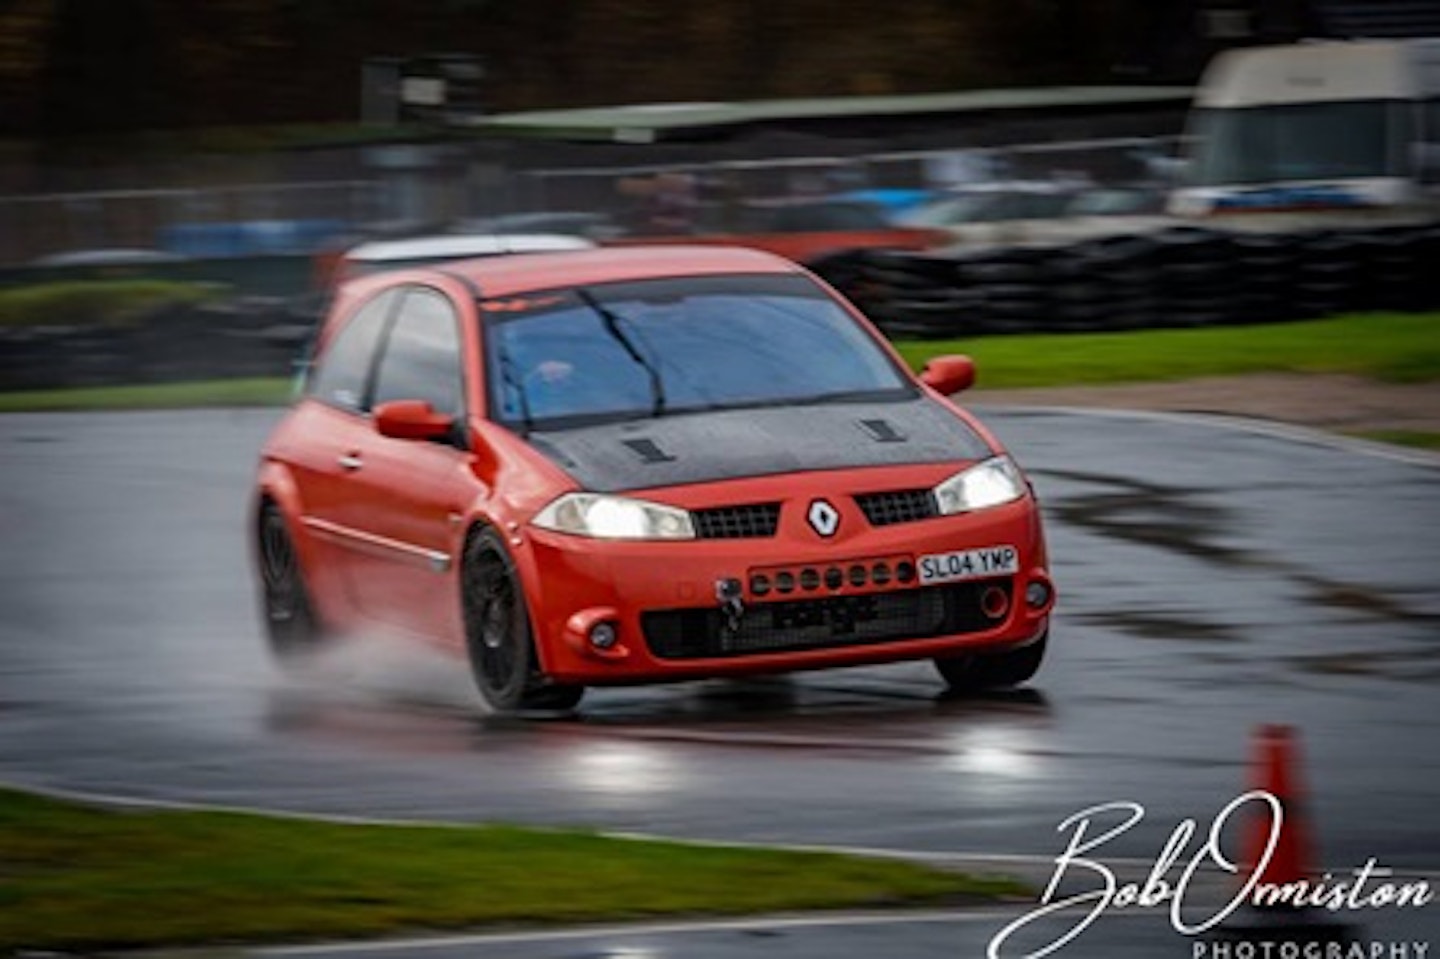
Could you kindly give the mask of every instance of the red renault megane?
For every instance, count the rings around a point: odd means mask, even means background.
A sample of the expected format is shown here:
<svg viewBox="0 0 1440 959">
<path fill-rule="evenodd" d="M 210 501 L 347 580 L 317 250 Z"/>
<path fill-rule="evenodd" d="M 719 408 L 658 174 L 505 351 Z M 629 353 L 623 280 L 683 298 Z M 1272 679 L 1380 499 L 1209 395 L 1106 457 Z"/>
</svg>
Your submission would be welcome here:
<svg viewBox="0 0 1440 959">
<path fill-rule="evenodd" d="M 871 325 L 828 287 L 792 263 L 753 250 L 671 247 L 587 251 L 471 261 L 357 280 L 343 287 L 321 333 L 305 392 L 265 444 L 258 472 L 254 553 L 267 633 L 277 653 L 288 657 L 348 631 L 378 625 L 420 637 L 466 656 L 483 699 L 497 711 L 572 707 L 586 688 L 931 658 L 951 687 L 971 688 L 1022 683 L 1041 665 L 1054 596 L 1037 502 L 1025 476 L 988 431 L 946 398 L 971 384 L 974 369 L 966 357 L 939 357 L 916 379 Z"/>
</svg>

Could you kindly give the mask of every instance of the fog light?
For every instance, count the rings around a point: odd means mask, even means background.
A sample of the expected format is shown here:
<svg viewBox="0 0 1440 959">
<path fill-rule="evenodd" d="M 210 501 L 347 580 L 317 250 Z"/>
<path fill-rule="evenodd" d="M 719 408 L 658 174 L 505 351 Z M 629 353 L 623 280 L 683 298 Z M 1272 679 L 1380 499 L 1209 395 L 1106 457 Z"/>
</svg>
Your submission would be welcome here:
<svg viewBox="0 0 1440 959">
<path fill-rule="evenodd" d="M 996 620 L 1002 619 L 1008 613 L 1010 601 L 1005 591 L 999 587 L 991 586 L 983 591 L 980 603 L 982 611 L 989 619 Z"/>
<path fill-rule="evenodd" d="M 614 647 L 618 639 L 618 632 L 614 623 L 608 622 L 600 622 L 593 626 L 589 633 L 589 643 L 598 650 L 608 650 Z"/>
<path fill-rule="evenodd" d="M 1051 596 L 1051 589 L 1047 584 L 1039 581 L 1032 581 L 1026 586 L 1025 597 L 1027 605 L 1033 609 L 1042 609 L 1049 603 Z"/>
</svg>

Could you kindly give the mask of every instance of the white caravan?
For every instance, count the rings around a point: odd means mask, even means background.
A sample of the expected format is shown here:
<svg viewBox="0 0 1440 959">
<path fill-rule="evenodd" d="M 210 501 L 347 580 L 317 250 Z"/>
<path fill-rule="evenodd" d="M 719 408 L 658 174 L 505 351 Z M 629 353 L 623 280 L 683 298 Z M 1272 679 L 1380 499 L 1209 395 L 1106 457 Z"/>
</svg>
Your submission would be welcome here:
<svg viewBox="0 0 1440 959">
<path fill-rule="evenodd" d="M 1440 39 L 1320 42 L 1233 50 L 1217 56 L 1204 73 L 1188 124 L 1190 150 L 1183 183 L 1172 195 L 1168 211 L 1180 217 L 1203 217 L 1260 212 L 1292 214 L 1283 218 L 1302 224 L 1320 214 L 1379 219 L 1434 217 L 1440 210 Z M 1225 217 L 1236 227 L 1248 217 Z M 1272 227 L 1276 217 L 1260 217 Z"/>
</svg>

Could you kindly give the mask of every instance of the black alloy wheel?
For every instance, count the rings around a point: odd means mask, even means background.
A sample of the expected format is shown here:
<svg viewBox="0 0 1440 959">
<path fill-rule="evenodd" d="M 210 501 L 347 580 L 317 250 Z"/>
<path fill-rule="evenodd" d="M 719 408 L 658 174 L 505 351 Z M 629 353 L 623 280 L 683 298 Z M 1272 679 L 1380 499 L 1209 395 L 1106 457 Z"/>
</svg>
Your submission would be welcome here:
<svg viewBox="0 0 1440 959">
<path fill-rule="evenodd" d="M 503 714 L 527 711 L 567 711 L 577 705 L 584 693 L 584 687 L 548 683 L 538 672 L 539 665 L 524 599 L 514 565 L 498 534 L 486 529 L 473 536 L 466 548 L 462 570 L 462 598 L 467 648 L 475 684 L 486 705 L 495 713 Z"/>
<path fill-rule="evenodd" d="M 268 641 L 273 654 L 282 661 L 290 661 L 302 654 L 313 651 L 321 639 L 321 631 L 305 588 L 297 554 L 282 511 L 275 503 L 267 500 L 262 506 L 258 523 L 257 562 L 260 574 L 262 611 Z"/>
</svg>

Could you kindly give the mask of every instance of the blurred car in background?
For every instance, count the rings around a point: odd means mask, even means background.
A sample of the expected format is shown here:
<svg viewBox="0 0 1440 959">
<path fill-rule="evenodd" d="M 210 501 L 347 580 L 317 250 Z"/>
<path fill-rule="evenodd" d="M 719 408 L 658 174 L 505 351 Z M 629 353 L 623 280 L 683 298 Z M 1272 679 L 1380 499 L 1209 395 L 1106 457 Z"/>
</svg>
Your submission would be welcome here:
<svg viewBox="0 0 1440 959">
<path fill-rule="evenodd" d="M 893 188 L 877 187 L 875 188 L 858 189 L 837 195 L 836 199 L 869 203 L 880 207 L 888 216 L 892 217 L 925 203 L 935 198 L 935 191 L 921 188 Z"/>
<path fill-rule="evenodd" d="M 919 251 L 929 249 L 951 241 L 946 231 L 894 223 L 884 206 L 872 201 L 826 197 L 782 198 L 742 201 L 707 212 L 694 223 L 695 232 L 681 234 L 635 235 L 610 242 L 606 245 L 700 245 L 737 246 L 769 252 L 802 265 L 814 265 L 836 255 L 861 250 Z"/>
<path fill-rule="evenodd" d="M 869 231 L 890 229 L 893 225 L 889 211 L 880 203 L 866 198 L 787 198 L 751 201 L 740 208 L 739 233 L 812 233 L 842 231 Z"/>
<path fill-rule="evenodd" d="M 597 242 L 617 238 L 629 232 L 625 226 L 608 214 L 596 212 L 571 210 L 516 213 L 463 221 L 455 227 L 454 232 L 463 233 L 506 235 L 524 234 L 535 235 L 542 234 L 576 236 Z"/>
<path fill-rule="evenodd" d="M 1007 686 L 1027 681 L 1042 664 L 1054 598 L 1040 513 L 1031 485 L 997 440 L 949 398 L 974 380 L 968 357 L 936 357 L 918 378 L 859 312 L 791 262 L 752 250 L 652 248 L 493 258 L 367 277 L 344 285 L 322 332 L 315 375 L 265 445 L 257 476 L 253 553 L 268 639 L 281 657 L 304 653 L 340 633 L 379 627 L 416 635 L 467 658 L 481 696 L 494 711 L 570 708 L 590 685 L 622 685 L 931 658 L 952 688 Z"/>
<path fill-rule="evenodd" d="M 1038 180 L 1032 181 L 1019 180 L 972 183 L 954 187 L 938 195 L 928 202 L 911 209 L 898 219 L 904 223 L 948 228 L 976 222 L 999 222 L 1023 219 L 1042 219 L 1060 215 L 1068 203 L 1082 188 L 1076 184 Z"/>
<path fill-rule="evenodd" d="M 1145 186 L 1093 186 L 1064 181 L 1014 181 L 974 184 L 952 189 L 948 194 L 903 214 L 898 221 L 913 226 L 944 229 L 951 239 L 945 248 L 955 250 L 1005 246 L 1059 245 L 1102 236 L 1151 232 L 1174 224 L 1163 212 L 1166 196 L 1161 189 Z"/>
<path fill-rule="evenodd" d="M 1083 191 L 1076 195 L 1066 207 L 1063 214 L 1067 217 L 1106 216 L 1140 216 L 1164 213 L 1168 193 L 1162 189 L 1150 187 L 1121 187 L 1098 187 Z"/>
<path fill-rule="evenodd" d="M 143 248 L 101 248 L 97 249 L 73 250 L 49 254 L 32 260 L 29 265 L 33 267 L 73 269 L 80 268 L 111 268 L 150 267 L 158 264 L 167 265 L 186 261 L 188 257 L 162 250 Z"/>
</svg>

